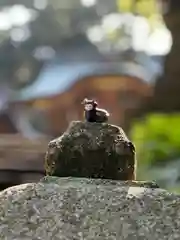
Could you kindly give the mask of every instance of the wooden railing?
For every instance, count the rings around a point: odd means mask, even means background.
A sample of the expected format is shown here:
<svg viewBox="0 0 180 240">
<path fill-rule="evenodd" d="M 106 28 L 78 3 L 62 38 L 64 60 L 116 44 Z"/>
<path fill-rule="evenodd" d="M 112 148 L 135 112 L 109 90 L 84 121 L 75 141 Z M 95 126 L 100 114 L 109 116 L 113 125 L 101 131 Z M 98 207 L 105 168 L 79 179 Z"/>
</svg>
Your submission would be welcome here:
<svg viewBox="0 0 180 240">
<path fill-rule="evenodd" d="M 50 139 L 41 138 L 41 139 L 32 140 L 25 138 L 22 136 L 18 134 L 0 134 L 0 170 L 4 169 L 11 170 L 27 170 L 25 171 L 41 170 L 43 169 L 43 165 L 45 153 L 47 149 L 48 143 Z"/>
<path fill-rule="evenodd" d="M 0 134 L 0 149 L 8 148 L 11 147 L 15 148 L 19 148 L 23 150 L 27 150 L 38 151 L 43 152 L 47 147 L 49 140 L 49 139 L 42 138 L 31 140 L 26 138 L 19 134 Z"/>
</svg>

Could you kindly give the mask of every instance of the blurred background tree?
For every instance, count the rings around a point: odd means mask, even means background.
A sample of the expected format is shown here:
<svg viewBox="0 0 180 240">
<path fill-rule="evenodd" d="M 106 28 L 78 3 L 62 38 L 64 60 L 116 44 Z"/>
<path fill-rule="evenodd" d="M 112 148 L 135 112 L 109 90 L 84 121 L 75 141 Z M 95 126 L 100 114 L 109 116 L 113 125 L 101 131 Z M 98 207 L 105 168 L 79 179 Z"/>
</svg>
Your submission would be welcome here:
<svg viewBox="0 0 180 240">
<path fill-rule="evenodd" d="M 137 150 L 138 168 L 138 178 L 151 180 L 155 179 L 161 186 L 174 191 L 180 192 L 179 184 L 180 178 L 180 137 L 179 139 L 180 131 L 179 125 L 180 119 L 180 114 L 167 114 L 157 113 L 148 115 L 133 125 L 131 132 L 132 139 L 135 143 Z"/>
<path fill-rule="evenodd" d="M 63 48 L 63 39 L 72 38 L 81 33 L 87 35 L 90 41 L 98 47 L 101 52 L 119 57 L 120 53 L 130 49 L 134 51 L 139 50 L 152 54 L 152 42 L 157 41 L 156 32 L 160 31 L 167 34 L 167 30 L 165 26 L 155 0 L 144 1 L 124 0 L 115 0 L 111 1 L 103 0 L 71 0 L 67 1 L 59 0 L 51 0 L 53 1 L 44 0 L 40 1 L 36 0 L 32 1 L 1 1 L 0 23 L 0 40 L 1 46 L 0 50 L 2 74 L 1 80 L 5 79 L 10 81 L 12 85 L 22 87 L 26 84 L 31 82 L 39 72 L 44 61 L 54 56 L 55 52 Z M 141 39 L 141 43 L 137 44 L 137 33 L 138 29 L 143 29 Z M 165 39 L 163 53 L 166 54 L 170 48 L 168 43 Z M 158 47 L 157 47 L 154 54 L 158 54 Z M 147 47 L 143 48 L 146 41 Z"/>
<path fill-rule="evenodd" d="M 155 89 L 155 94 L 153 104 L 153 109 L 157 111 L 169 112 L 180 111 L 180 97 L 179 99 L 180 83 L 179 79 L 180 77 L 180 71 L 179 64 L 180 54 L 179 50 L 180 46 L 179 36 L 180 18 L 180 1 L 176 0 L 163 0 L 164 7 L 163 10 L 163 18 L 165 23 L 167 27 L 170 31 L 172 35 L 173 40 L 173 44 L 170 52 L 166 58 L 164 68 L 164 73 L 162 77 L 158 79 Z"/>
</svg>

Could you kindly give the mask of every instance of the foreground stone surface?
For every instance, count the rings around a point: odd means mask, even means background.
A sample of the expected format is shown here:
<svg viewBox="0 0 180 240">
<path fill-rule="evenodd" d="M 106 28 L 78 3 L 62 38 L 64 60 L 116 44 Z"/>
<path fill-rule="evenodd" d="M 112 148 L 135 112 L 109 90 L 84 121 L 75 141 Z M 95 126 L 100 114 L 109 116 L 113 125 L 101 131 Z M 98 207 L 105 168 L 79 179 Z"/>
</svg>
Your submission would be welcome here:
<svg viewBox="0 0 180 240">
<path fill-rule="evenodd" d="M 45 167 L 47 175 L 62 177 L 67 177 L 71 176 L 75 177 L 98 178 L 121 180 L 135 180 L 135 148 L 122 129 L 116 126 L 105 123 L 91 123 L 76 121 L 71 123 L 66 132 L 60 137 L 50 142 L 48 148 L 45 161 Z"/>
<path fill-rule="evenodd" d="M 97 240 L 112 240 L 116 239 L 121 240 L 161 240 L 165 239 L 170 240 L 180 239 L 180 197 L 159 188 L 142 187 L 141 183 L 121 182 L 108 180 L 72 178 L 65 178 L 47 177 L 40 182 L 36 184 L 31 183 L 10 188 L 0 193 L 0 240 L 58 240 Z"/>
</svg>

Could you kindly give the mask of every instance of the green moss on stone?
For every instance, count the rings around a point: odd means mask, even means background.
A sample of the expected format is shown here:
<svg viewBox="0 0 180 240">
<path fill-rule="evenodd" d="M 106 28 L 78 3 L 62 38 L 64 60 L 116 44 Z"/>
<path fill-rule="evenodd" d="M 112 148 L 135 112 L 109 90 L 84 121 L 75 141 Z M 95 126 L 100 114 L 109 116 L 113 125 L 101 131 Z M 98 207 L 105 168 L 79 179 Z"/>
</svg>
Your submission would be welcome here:
<svg viewBox="0 0 180 240">
<path fill-rule="evenodd" d="M 45 161 L 45 166 L 46 174 L 51 176 L 66 177 L 70 176 L 75 177 L 102 178 L 124 180 L 130 180 L 134 178 L 135 164 L 135 152 L 132 143 L 130 142 L 122 129 L 116 126 L 108 124 L 77 122 L 72 122 L 66 132 L 60 137 L 50 142 Z"/>
</svg>

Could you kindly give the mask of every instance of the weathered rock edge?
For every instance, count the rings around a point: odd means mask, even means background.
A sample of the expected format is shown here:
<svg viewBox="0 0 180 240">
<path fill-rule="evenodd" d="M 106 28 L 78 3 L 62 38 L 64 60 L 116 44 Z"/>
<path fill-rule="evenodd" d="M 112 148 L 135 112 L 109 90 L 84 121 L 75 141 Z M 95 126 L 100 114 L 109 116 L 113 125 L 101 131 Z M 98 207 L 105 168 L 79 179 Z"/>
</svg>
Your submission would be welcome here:
<svg viewBox="0 0 180 240">
<path fill-rule="evenodd" d="M 93 123 L 73 121 L 63 135 L 49 143 L 45 159 L 45 165 L 46 175 L 52 176 L 65 177 L 71 176 L 76 177 L 99 178 L 103 179 L 126 180 L 135 180 L 135 174 L 136 163 L 135 156 L 135 148 L 131 141 L 127 137 L 122 128 L 105 123 Z"/>
<path fill-rule="evenodd" d="M 95 179 L 65 178 L 47 177 L 38 183 L 26 184 L 12 187 L 0 193 L 0 239 L 3 240 L 37 240 L 70 240 L 74 239 L 78 240 L 82 239 L 87 240 L 109 240 L 113 239 L 124 240 L 171 240 L 180 239 L 180 196 L 167 192 L 166 190 L 155 188 L 133 185 L 135 182 L 129 182 Z M 140 184 L 136 181 L 135 184 Z"/>
</svg>

